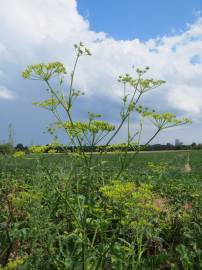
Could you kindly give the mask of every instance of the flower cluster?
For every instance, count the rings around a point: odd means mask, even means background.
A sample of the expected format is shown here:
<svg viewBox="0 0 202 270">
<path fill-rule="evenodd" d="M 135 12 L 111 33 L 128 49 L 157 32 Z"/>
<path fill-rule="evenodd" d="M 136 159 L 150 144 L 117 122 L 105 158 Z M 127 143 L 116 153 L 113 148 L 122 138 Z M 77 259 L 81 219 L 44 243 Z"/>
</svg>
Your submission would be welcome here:
<svg viewBox="0 0 202 270">
<path fill-rule="evenodd" d="M 143 117 L 148 117 L 154 125 L 155 126 L 160 129 L 165 129 L 170 127 L 182 125 L 190 123 L 192 123 L 192 121 L 190 119 L 185 117 L 185 118 L 178 119 L 175 115 L 169 112 L 161 113 L 156 113 L 155 110 L 149 110 L 149 108 L 148 107 L 144 107 L 140 105 L 141 106 L 139 106 L 135 108 L 138 113 Z"/>
<path fill-rule="evenodd" d="M 25 152 L 23 151 L 18 151 L 14 153 L 13 156 L 13 157 L 17 158 L 24 157 L 25 156 Z"/>
<path fill-rule="evenodd" d="M 151 119 L 152 123 L 158 128 L 160 129 L 164 129 L 172 127 L 186 124 L 191 123 L 192 123 L 190 119 L 185 117 L 180 119 L 177 119 L 175 115 L 171 113 L 167 112 L 161 114 L 153 113 L 152 112 Z"/>
<path fill-rule="evenodd" d="M 40 153 L 44 153 L 47 149 L 47 146 L 31 146 L 29 149 L 30 152 L 33 153 L 38 153 L 36 154 Z"/>
<path fill-rule="evenodd" d="M 47 64 L 40 63 L 42 64 L 30 65 L 28 66 L 26 70 L 22 72 L 22 75 L 24 79 L 41 80 L 47 81 L 56 75 L 63 75 L 67 73 L 66 70 L 65 66 L 61 63 L 59 62 L 52 62 Z"/>
<path fill-rule="evenodd" d="M 147 66 L 145 69 L 141 70 L 142 69 L 137 69 L 136 72 L 138 74 L 138 78 L 134 79 L 131 75 L 127 74 L 120 76 L 119 77 L 118 81 L 126 85 L 127 84 L 128 84 L 134 88 L 134 89 L 140 93 L 144 93 L 155 88 L 160 86 L 166 82 L 163 80 L 145 79 L 142 78 L 142 75 L 147 72 L 149 68 Z"/>
<path fill-rule="evenodd" d="M 90 50 L 86 48 L 82 42 L 81 42 L 77 45 L 76 43 L 74 46 L 77 56 L 88 55 L 86 56 L 91 56 L 91 54 Z"/>
<path fill-rule="evenodd" d="M 39 154 L 42 153 L 46 153 L 53 154 L 58 152 L 57 149 L 57 147 L 62 146 L 56 143 L 51 143 L 53 144 L 49 144 L 44 146 L 31 146 L 29 149 L 30 152 L 33 153 Z"/>
<path fill-rule="evenodd" d="M 134 182 L 128 181 L 130 182 L 123 182 L 119 180 L 114 180 L 108 185 L 106 185 L 100 189 L 104 197 L 108 199 L 108 206 L 112 211 L 112 215 L 116 214 L 121 211 L 120 215 L 122 216 L 121 225 L 125 225 L 136 231 L 141 230 L 151 230 L 154 224 L 152 224 L 153 220 L 159 216 L 160 209 L 155 205 L 155 197 L 152 191 L 152 186 L 148 184 L 142 184 L 138 187 Z"/>
<path fill-rule="evenodd" d="M 33 105 L 44 108 L 51 110 L 57 106 L 59 105 L 59 101 L 58 100 L 53 98 L 49 98 L 49 99 L 43 101 L 37 102 L 33 102 Z"/>
<path fill-rule="evenodd" d="M 100 132 L 110 132 L 114 130 L 115 128 L 114 126 L 104 121 L 97 120 L 93 120 L 89 122 L 79 122 L 81 121 L 71 123 L 71 122 L 62 123 L 64 124 L 59 123 L 59 126 L 66 129 L 71 136 L 75 136 L 83 133 L 88 132 L 95 134 L 99 133 Z"/>
</svg>

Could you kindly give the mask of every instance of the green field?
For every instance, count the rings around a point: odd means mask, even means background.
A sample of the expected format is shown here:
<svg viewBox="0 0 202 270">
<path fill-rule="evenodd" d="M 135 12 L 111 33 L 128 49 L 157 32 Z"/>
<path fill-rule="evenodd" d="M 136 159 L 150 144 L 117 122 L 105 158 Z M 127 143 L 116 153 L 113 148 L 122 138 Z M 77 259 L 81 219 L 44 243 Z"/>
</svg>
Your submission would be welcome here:
<svg viewBox="0 0 202 270">
<path fill-rule="evenodd" d="M 0 201 L 1 205 L 0 220 L 0 265 L 11 265 L 1 269 L 119 269 L 202 269 L 202 151 L 182 152 L 172 152 L 142 153 L 135 157 L 126 171 L 120 177 L 118 182 L 116 176 L 120 166 L 120 161 L 123 153 L 106 154 L 101 157 L 95 154 L 89 175 L 84 170 L 80 156 L 58 154 L 54 155 L 28 155 L 22 158 L 14 158 L 9 156 L 0 158 Z M 189 171 L 185 168 L 189 158 Z"/>
</svg>

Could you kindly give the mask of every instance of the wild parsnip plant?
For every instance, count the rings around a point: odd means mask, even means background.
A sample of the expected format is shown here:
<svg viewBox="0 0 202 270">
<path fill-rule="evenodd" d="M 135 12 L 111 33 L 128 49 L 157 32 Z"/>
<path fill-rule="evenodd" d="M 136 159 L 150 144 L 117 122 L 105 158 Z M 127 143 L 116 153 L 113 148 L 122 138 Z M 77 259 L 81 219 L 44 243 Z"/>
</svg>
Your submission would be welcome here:
<svg viewBox="0 0 202 270">
<path fill-rule="evenodd" d="M 136 72 L 138 77 L 134 78 L 128 74 L 119 77 L 118 81 L 123 85 L 123 91 L 122 104 L 120 112 L 120 124 L 116 127 L 111 124 L 98 119 L 102 116 L 100 114 L 88 113 L 88 122 L 82 122 L 74 121 L 72 109 L 76 106 L 76 102 L 79 96 L 84 95 L 83 92 L 74 88 L 75 75 L 77 66 L 81 57 L 86 56 L 92 56 L 90 51 L 81 43 L 75 46 L 76 57 L 72 72 L 70 74 L 70 81 L 68 85 L 66 78 L 67 72 L 65 67 L 61 62 L 56 62 L 45 64 L 30 65 L 22 74 L 23 78 L 33 80 L 39 80 L 45 83 L 46 89 L 50 98 L 46 100 L 38 102 L 34 102 L 34 105 L 42 107 L 52 112 L 56 118 L 55 127 L 64 130 L 68 137 L 69 143 L 71 145 L 79 146 L 80 153 L 85 161 L 88 169 L 91 167 L 92 155 L 94 147 L 99 144 L 109 146 L 124 125 L 127 124 L 127 141 L 126 154 L 123 159 L 119 176 L 127 165 L 127 149 L 133 144 L 135 152 L 140 152 L 140 141 L 143 130 L 143 123 L 145 118 L 150 119 L 152 123 L 156 128 L 156 132 L 144 145 L 148 145 L 156 136 L 162 130 L 172 127 L 189 123 L 191 121 L 188 118 L 178 119 L 171 113 L 163 113 L 161 114 L 140 105 L 141 98 L 149 91 L 161 86 L 166 81 L 143 78 L 149 68 L 149 66 L 142 70 L 137 68 Z M 136 131 L 132 133 L 130 128 L 132 115 L 136 113 L 140 116 L 139 127 Z M 90 156 L 85 154 L 84 146 L 90 146 Z M 58 84 L 57 88 L 54 87 L 55 83 Z M 52 133 L 55 129 L 49 129 Z"/>
<path fill-rule="evenodd" d="M 1 203 L 5 204 L 5 209 L 0 215 L 6 230 L 0 232 L 1 237 L 4 241 L 0 248 L 0 264 L 4 267 L 8 267 L 12 258 L 23 258 L 17 269 L 81 269 L 85 270 L 112 269 L 150 269 L 151 263 L 160 267 L 168 264 L 162 245 L 161 235 L 172 227 L 172 209 L 168 202 L 155 193 L 151 184 L 134 182 L 126 173 L 127 168 L 131 165 L 138 152 L 150 143 L 157 134 L 165 129 L 189 123 L 188 118 L 178 119 L 171 113 L 157 113 L 140 104 L 142 98 L 147 92 L 151 91 L 165 83 L 164 81 L 145 78 L 148 67 L 142 70 L 136 69 L 136 79 L 128 74 L 119 77 L 118 81 L 123 85 L 123 94 L 120 112 L 120 122 L 118 126 L 101 120 L 101 114 L 88 113 L 86 122 L 76 121 L 73 112 L 76 108 L 79 97 L 85 93 L 74 88 L 76 70 L 81 58 L 91 55 L 90 51 L 81 43 L 75 46 L 76 57 L 73 69 L 69 74 L 69 80 L 65 66 L 59 62 L 45 64 L 29 65 L 22 75 L 26 79 L 42 81 L 48 94 L 48 99 L 33 104 L 48 110 L 54 115 L 56 120 L 49 130 L 54 136 L 56 129 L 62 129 L 67 136 L 67 145 L 73 146 L 73 152 L 67 153 L 68 163 L 68 170 L 61 170 L 61 166 L 49 167 L 47 161 L 57 155 L 57 150 L 53 148 L 59 144 L 55 141 L 51 146 L 34 146 L 29 149 L 34 155 L 27 156 L 28 160 L 36 161 L 38 155 L 34 177 L 28 176 L 11 181 L 11 185 L 1 192 Z M 106 175 L 106 163 L 110 162 L 106 157 L 105 152 L 125 125 L 127 126 L 127 138 L 123 152 L 116 163 L 116 170 L 109 170 Z M 150 139 L 141 147 L 140 142 L 143 131 L 145 119 L 149 119 L 156 129 Z M 139 115 L 139 126 L 135 132 L 131 128 L 134 114 Z M 99 154 L 94 154 L 95 146 L 103 145 Z M 128 156 L 128 150 L 131 146 L 135 150 Z M 18 152 L 14 158 L 22 157 L 24 153 Z M 178 246 L 178 251 L 182 253 L 184 248 Z M 159 201 L 164 202 L 164 207 L 158 203 Z M 89 152 L 84 151 L 87 145 Z M 11 177 L 7 175 L 5 179 Z M 46 152 L 46 155 L 40 154 Z"/>
</svg>

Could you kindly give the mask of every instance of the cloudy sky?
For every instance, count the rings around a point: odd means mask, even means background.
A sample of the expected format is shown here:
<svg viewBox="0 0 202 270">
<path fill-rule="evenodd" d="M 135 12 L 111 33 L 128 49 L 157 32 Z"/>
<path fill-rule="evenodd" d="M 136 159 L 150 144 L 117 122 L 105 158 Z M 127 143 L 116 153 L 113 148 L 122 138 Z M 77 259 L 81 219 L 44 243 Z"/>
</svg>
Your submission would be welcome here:
<svg viewBox="0 0 202 270">
<path fill-rule="evenodd" d="M 36 0 L 32 1 L 22 0 L 0 0 L 0 122 L 1 126 L 0 141 L 6 141 L 8 136 L 8 126 L 11 122 L 15 129 L 16 141 L 26 144 L 33 142 L 36 144 L 49 143 L 50 137 L 42 132 L 53 119 L 47 112 L 32 106 L 32 101 L 38 101 L 44 98 L 44 89 L 42 83 L 26 81 L 21 78 L 21 73 L 27 65 L 41 62 L 62 61 L 70 71 L 74 60 L 73 44 L 83 41 L 92 53 L 92 57 L 82 59 L 77 74 L 76 86 L 87 94 L 78 105 L 79 109 L 77 116 L 82 118 L 89 111 L 103 114 L 103 118 L 117 124 L 121 89 L 117 82 L 117 77 L 126 72 L 132 72 L 131 66 L 140 67 L 150 66 L 149 76 L 167 81 L 166 85 L 148 94 L 143 101 L 149 106 L 163 112 L 170 111 L 180 116 L 188 116 L 193 120 L 193 124 L 186 127 L 177 128 L 163 133 L 153 141 L 164 143 L 169 142 L 173 143 L 176 137 L 185 143 L 202 142 L 202 4 L 201 0 L 184 1 L 180 0 L 159 0 L 149 1 L 123 0 L 100 1 L 84 0 Z M 151 130 L 146 126 L 145 136 L 149 136 Z M 117 140 L 123 140 L 124 134 L 124 129 Z"/>
</svg>

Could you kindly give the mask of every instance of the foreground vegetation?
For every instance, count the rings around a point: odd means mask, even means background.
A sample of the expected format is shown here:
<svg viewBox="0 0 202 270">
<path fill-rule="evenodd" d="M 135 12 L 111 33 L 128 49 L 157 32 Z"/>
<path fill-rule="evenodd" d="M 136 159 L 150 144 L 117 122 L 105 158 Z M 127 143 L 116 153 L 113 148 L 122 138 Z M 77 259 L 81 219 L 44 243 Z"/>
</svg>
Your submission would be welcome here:
<svg viewBox="0 0 202 270">
<path fill-rule="evenodd" d="M 202 155 L 200 151 L 190 152 L 190 161 L 193 168 L 188 172 L 186 168 L 188 153 L 184 152 L 140 154 L 118 181 L 115 176 L 122 158 L 122 154 L 106 154 L 102 158 L 103 167 L 102 171 L 95 156 L 91 180 L 87 179 L 82 167 L 80 157 L 73 155 L 69 156 L 61 155 L 32 155 L 22 158 L 2 157 L 0 163 L 1 168 L 0 191 L 1 208 L 0 219 L 0 264 L 8 266 L 4 269 L 82 269 L 85 261 L 85 269 L 201 269 L 202 265 L 202 199 L 202 169 L 201 165 Z"/>
</svg>

